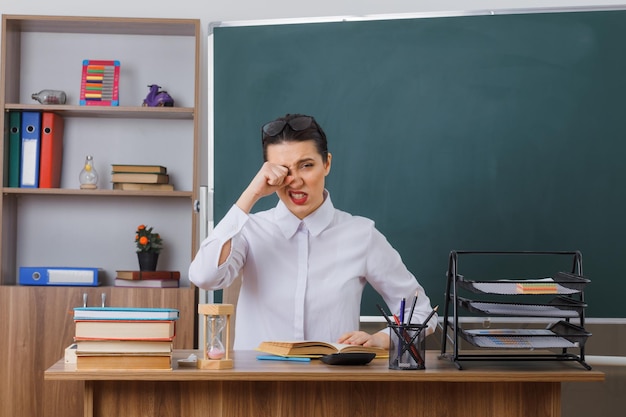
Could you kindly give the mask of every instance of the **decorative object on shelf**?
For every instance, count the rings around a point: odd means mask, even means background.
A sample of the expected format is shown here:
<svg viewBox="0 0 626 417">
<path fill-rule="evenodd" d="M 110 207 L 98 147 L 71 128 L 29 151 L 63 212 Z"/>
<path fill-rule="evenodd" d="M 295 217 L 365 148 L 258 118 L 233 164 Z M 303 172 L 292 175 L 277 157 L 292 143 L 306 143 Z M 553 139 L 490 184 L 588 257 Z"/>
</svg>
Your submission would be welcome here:
<svg viewBox="0 0 626 417">
<path fill-rule="evenodd" d="M 234 311 L 234 305 L 230 304 L 198 304 L 198 313 L 202 316 L 203 334 L 203 355 L 201 359 L 197 360 L 197 368 L 202 369 L 229 369 L 233 367 L 233 361 L 230 357 L 230 349 L 229 345 L 230 337 L 230 318 Z"/>
<path fill-rule="evenodd" d="M 174 107 L 174 101 L 172 97 L 165 91 L 160 89 L 161 87 L 155 84 L 148 85 L 150 91 L 144 100 L 142 106 L 153 107 Z"/>
<path fill-rule="evenodd" d="M 114 60 L 83 60 L 82 74 L 79 105 L 84 106 L 119 106 L 119 87 L 120 61 Z"/>
<path fill-rule="evenodd" d="M 91 155 L 87 155 L 82 169 L 79 175 L 80 189 L 97 189 L 98 174 L 93 164 L 93 158 Z"/>
<path fill-rule="evenodd" d="M 148 227 L 142 224 L 137 227 L 135 241 L 137 248 L 137 253 L 139 264 L 139 269 L 142 271 L 155 271 L 158 261 L 158 257 L 162 247 L 162 239 L 158 233 L 154 233 L 152 227 Z"/>
<path fill-rule="evenodd" d="M 66 104 L 66 92 L 59 90 L 55 90 L 45 89 L 38 92 L 40 93 L 35 93 L 31 95 L 32 99 L 37 101 L 42 104 Z"/>
</svg>

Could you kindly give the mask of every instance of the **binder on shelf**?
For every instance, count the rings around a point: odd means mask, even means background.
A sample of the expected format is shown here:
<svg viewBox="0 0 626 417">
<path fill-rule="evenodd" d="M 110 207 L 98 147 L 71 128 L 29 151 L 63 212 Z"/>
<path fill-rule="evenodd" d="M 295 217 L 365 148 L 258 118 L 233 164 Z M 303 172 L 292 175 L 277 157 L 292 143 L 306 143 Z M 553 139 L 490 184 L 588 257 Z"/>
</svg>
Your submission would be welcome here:
<svg viewBox="0 0 626 417">
<path fill-rule="evenodd" d="M 41 112 L 24 111 L 22 115 L 21 144 L 21 160 L 20 187 L 25 188 L 38 188 L 39 184 L 39 172 L 40 146 Z"/>
<path fill-rule="evenodd" d="M 19 285 L 47 286 L 96 286 L 100 285 L 100 274 L 101 270 L 99 268 L 85 267 L 19 267 Z"/>
<path fill-rule="evenodd" d="M 8 187 L 18 188 L 20 184 L 20 170 L 21 162 L 20 164 L 21 148 L 21 112 L 17 111 L 9 111 L 9 136 L 8 171 Z"/>
<path fill-rule="evenodd" d="M 39 188 L 59 188 L 60 186 L 63 151 L 64 118 L 52 112 L 43 112 L 41 120 L 41 142 L 39 176 Z"/>
</svg>

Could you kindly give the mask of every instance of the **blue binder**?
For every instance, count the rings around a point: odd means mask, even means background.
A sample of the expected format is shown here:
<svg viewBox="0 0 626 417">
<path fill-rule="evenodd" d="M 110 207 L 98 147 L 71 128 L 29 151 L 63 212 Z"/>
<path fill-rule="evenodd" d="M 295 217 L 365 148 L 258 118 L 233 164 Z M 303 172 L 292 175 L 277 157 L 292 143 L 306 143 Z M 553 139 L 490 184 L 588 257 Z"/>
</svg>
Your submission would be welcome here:
<svg viewBox="0 0 626 417">
<path fill-rule="evenodd" d="M 41 133 L 41 112 L 36 112 L 24 111 L 22 115 L 21 166 L 20 179 L 20 187 L 25 188 L 38 188 L 39 184 L 39 168 Z"/>
<path fill-rule="evenodd" d="M 89 267 L 19 267 L 19 285 L 52 286 L 96 286 L 100 285 L 100 269 Z"/>
</svg>

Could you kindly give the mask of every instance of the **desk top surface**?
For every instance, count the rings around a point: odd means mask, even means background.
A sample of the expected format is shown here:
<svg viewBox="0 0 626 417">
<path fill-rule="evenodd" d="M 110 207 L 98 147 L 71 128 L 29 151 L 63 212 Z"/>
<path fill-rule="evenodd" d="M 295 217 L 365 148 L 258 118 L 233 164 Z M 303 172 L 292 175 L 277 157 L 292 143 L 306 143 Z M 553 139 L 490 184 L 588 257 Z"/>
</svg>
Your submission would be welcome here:
<svg viewBox="0 0 626 417">
<path fill-rule="evenodd" d="M 200 370 L 193 367 L 178 367 L 178 360 L 187 358 L 191 352 L 201 356 L 200 352 L 192 350 L 175 350 L 172 359 L 172 370 L 117 370 L 77 371 L 74 364 L 66 364 L 63 358 L 45 371 L 44 380 L 80 380 L 84 381 L 105 380 L 149 380 L 172 381 L 214 380 L 225 381 L 389 381 L 500 382 L 508 381 L 529 382 L 604 381 L 604 373 L 593 370 L 586 370 L 577 362 L 537 361 L 514 362 L 508 361 L 484 361 L 463 363 L 463 370 L 458 370 L 450 360 L 438 358 L 439 352 L 433 351 L 426 351 L 426 369 L 413 371 L 405 370 L 389 370 L 387 359 L 375 359 L 367 365 L 355 366 L 339 366 L 327 365 L 318 360 L 309 362 L 263 361 L 255 359 L 259 352 L 249 351 L 238 351 L 233 354 L 234 365 L 233 369 L 211 370 Z"/>
</svg>

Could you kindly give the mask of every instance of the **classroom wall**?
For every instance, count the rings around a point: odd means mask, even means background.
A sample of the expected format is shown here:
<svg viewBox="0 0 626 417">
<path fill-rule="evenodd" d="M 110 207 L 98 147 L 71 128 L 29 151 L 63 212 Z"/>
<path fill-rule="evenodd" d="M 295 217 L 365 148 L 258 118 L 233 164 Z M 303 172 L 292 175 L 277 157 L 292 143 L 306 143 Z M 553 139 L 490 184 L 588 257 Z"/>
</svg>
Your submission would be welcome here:
<svg viewBox="0 0 626 417">
<path fill-rule="evenodd" d="M 208 35 L 209 23 L 217 21 L 230 21 L 302 18 L 332 16 L 356 16 L 431 13 L 449 14 L 465 11 L 476 11 L 522 9 L 584 8 L 615 7 L 626 4 L 625 0 L 427 0 L 351 0 L 345 1 L 327 0 L 305 1 L 281 0 L 237 0 L 201 2 L 194 0 L 178 0 L 171 2 L 157 2 L 145 0 L 110 0 L 106 2 L 88 2 L 77 0 L 1 0 L 0 5 L 0 14 L 24 14 L 135 17 L 201 18 L 203 35 Z M 201 134 L 203 155 L 207 155 L 206 140 L 207 135 L 206 116 L 203 116 Z M 202 82 L 201 108 L 202 114 L 206 115 L 207 91 L 205 78 Z M 201 161 L 203 184 L 207 183 L 206 179 L 208 174 L 206 157 Z M 207 73 L 206 47 L 203 47 L 203 74 Z"/>
</svg>

